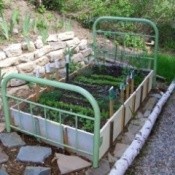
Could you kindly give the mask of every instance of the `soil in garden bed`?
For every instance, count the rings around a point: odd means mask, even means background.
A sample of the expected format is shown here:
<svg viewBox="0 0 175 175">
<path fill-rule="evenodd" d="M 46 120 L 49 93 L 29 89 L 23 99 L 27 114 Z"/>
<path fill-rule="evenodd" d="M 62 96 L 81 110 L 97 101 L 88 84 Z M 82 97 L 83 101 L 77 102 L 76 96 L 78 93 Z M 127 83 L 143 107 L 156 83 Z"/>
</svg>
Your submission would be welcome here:
<svg viewBox="0 0 175 175">
<path fill-rule="evenodd" d="M 123 68 L 118 66 L 112 65 L 101 65 L 99 66 L 95 65 L 86 68 L 79 74 L 70 79 L 67 83 L 73 84 L 81 87 L 85 89 L 92 94 L 97 101 L 99 105 L 101 114 L 101 128 L 109 117 L 109 89 L 113 86 L 115 90 L 119 89 L 121 83 L 123 83 L 126 81 L 126 77 L 130 72 L 131 70 L 127 68 Z M 83 96 L 77 93 L 70 91 L 59 89 L 52 89 L 51 91 L 47 91 L 42 93 L 38 101 L 41 104 L 72 112 L 92 117 L 95 115 L 90 104 Z M 86 119 L 78 118 L 78 128 L 89 132 L 93 132 L 93 121 Z M 62 113 L 62 117 L 61 122 L 67 125 L 75 127 L 76 123 L 75 116 Z M 48 109 L 45 113 L 46 113 L 46 118 L 59 122 L 60 122 L 59 113 L 53 110 Z M 147 73 L 140 71 L 135 71 L 135 88 L 142 82 Z M 32 107 L 33 114 L 41 116 L 44 116 L 44 109 L 40 107 L 34 106 L 36 107 Z M 119 90 L 118 95 L 114 103 L 114 112 L 119 108 L 121 104 Z M 29 106 L 26 106 L 25 111 L 29 112 Z"/>
</svg>

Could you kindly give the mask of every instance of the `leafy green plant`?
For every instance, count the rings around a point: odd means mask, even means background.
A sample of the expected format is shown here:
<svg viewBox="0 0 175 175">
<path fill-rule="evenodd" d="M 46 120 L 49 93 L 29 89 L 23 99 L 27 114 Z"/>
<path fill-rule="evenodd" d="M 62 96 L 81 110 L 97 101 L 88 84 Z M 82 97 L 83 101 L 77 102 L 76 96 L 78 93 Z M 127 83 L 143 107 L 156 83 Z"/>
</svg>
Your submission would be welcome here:
<svg viewBox="0 0 175 175">
<path fill-rule="evenodd" d="M 40 5 L 37 9 L 38 12 L 42 14 L 46 12 L 46 9 L 44 5 L 42 5 L 44 4 Z"/>
<path fill-rule="evenodd" d="M 39 32 L 39 33 L 42 37 L 43 44 L 44 42 L 45 44 L 49 35 L 48 32 L 48 25 L 47 21 L 42 19 L 38 19 L 36 25 L 37 29 Z"/>
<path fill-rule="evenodd" d="M 32 23 L 31 16 L 27 14 L 27 16 L 26 14 L 23 20 L 22 31 L 22 33 L 24 37 L 27 41 L 28 43 L 29 41 L 29 35 L 32 28 Z"/>
<path fill-rule="evenodd" d="M 2 16 L 3 15 L 4 5 L 4 1 L 2 0 L 0 0 L 0 15 Z"/>
<path fill-rule="evenodd" d="M 166 78 L 166 79 L 169 83 L 174 79 L 175 75 L 175 57 L 170 55 L 163 54 L 159 54 L 158 56 L 157 65 L 157 74 Z"/>
<path fill-rule="evenodd" d="M 1 31 L 3 35 L 5 38 L 5 39 L 9 40 L 9 26 L 5 18 L 2 18 L 2 21 L 0 21 L 0 25 Z"/>
<path fill-rule="evenodd" d="M 17 10 L 15 9 L 12 13 L 12 15 L 10 21 L 10 34 L 12 35 L 15 24 L 16 26 L 19 22 L 19 10 Z"/>
</svg>

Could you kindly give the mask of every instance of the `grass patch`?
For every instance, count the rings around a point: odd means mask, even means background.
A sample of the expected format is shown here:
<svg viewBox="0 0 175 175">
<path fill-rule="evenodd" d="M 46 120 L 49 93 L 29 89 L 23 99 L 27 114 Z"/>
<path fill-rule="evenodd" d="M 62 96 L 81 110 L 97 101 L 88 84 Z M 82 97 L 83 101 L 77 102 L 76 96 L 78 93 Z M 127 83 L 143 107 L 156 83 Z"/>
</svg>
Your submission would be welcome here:
<svg viewBox="0 0 175 175">
<path fill-rule="evenodd" d="M 164 54 L 160 54 L 158 55 L 157 68 L 157 74 L 166 78 L 167 82 L 170 83 L 175 77 L 175 56 L 168 55 Z"/>
</svg>

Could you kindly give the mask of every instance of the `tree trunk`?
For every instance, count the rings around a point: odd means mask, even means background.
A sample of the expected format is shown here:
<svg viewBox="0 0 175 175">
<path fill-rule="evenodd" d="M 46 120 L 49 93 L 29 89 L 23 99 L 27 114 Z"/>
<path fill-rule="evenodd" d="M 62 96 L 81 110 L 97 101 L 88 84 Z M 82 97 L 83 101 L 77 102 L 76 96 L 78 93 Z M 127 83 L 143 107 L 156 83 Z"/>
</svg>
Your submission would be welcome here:
<svg viewBox="0 0 175 175">
<path fill-rule="evenodd" d="M 152 112 L 143 126 L 140 131 L 136 134 L 135 138 L 131 144 L 124 153 L 122 157 L 116 162 L 111 171 L 109 174 L 110 175 L 124 175 L 124 174 L 128 168 L 132 163 L 135 158 L 139 153 L 150 133 L 156 120 L 162 109 L 162 108 L 168 99 L 175 88 L 175 79 L 170 85 L 167 91 L 163 95 L 154 108 Z"/>
</svg>

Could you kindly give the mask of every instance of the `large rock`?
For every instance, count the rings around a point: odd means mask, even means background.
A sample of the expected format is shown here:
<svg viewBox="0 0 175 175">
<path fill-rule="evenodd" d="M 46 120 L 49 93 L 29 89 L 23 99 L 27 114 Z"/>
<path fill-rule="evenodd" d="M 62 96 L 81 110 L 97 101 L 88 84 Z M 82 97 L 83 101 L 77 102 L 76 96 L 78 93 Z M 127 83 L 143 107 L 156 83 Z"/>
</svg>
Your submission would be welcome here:
<svg viewBox="0 0 175 175">
<path fill-rule="evenodd" d="M 51 169 L 47 167 L 39 167 L 41 166 L 37 167 L 28 166 L 25 168 L 24 175 L 51 175 Z"/>
<path fill-rule="evenodd" d="M 1 51 L 0 52 L 0 61 L 5 59 L 6 57 L 6 56 L 5 52 Z"/>
<path fill-rule="evenodd" d="M 82 50 L 87 49 L 87 41 L 88 40 L 85 39 L 81 40 L 81 41 L 79 45 L 79 49 Z"/>
<path fill-rule="evenodd" d="M 56 34 L 52 34 L 48 36 L 50 37 L 47 38 L 47 42 L 54 42 L 58 41 L 58 35 Z"/>
<path fill-rule="evenodd" d="M 9 148 L 22 146 L 26 144 L 25 143 L 21 138 L 16 132 L 11 132 L 13 133 L 0 133 L 0 139 L 2 143 L 4 146 Z"/>
<path fill-rule="evenodd" d="M 44 47 L 40 49 L 35 51 L 34 53 L 35 59 L 39 58 L 45 55 L 51 51 L 51 46 L 49 45 L 48 45 L 44 46 Z"/>
<path fill-rule="evenodd" d="M 51 52 L 48 54 L 46 55 L 48 56 L 50 61 L 52 61 L 52 62 L 56 60 L 60 60 L 64 58 L 64 50 L 62 49 L 63 50 L 59 50 Z"/>
<path fill-rule="evenodd" d="M 69 47 L 73 47 L 77 46 L 80 42 L 80 40 L 76 37 L 72 40 L 70 40 L 66 41 L 66 45 Z"/>
<path fill-rule="evenodd" d="M 51 50 L 53 51 L 61 49 L 64 49 L 66 47 L 66 43 L 61 41 L 57 41 L 59 42 L 49 42 L 50 47 L 51 45 Z"/>
<path fill-rule="evenodd" d="M 4 68 L 17 65 L 19 64 L 19 57 L 10 57 L 12 58 L 7 58 L 1 61 L 0 62 L 0 67 L 3 68 Z"/>
<path fill-rule="evenodd" d="M 24 63 L 17 66 L 18 71 L 21 73 L 30 73 L 34 70 L 35 64 L 32 62 L 27 62 L 29 63 Z"/>
<path fill-rule="evenodd" d="M 14 79 L 10 80 L 10 85 L 11 87 L 15 87 L 20 86 L 26 84 L 26 81 L 25 81 L 18 79 Z"/>
<path fill-rule="evenodd" d="M 13 44 L 4 49 L 5 54 L 6 52 L 7 57 L 14 57 L 18 56 L 22 54 L 22 48 L 20 43 L 16 44 Z"/>
<path fill-rule="evenodd" d="M 83 59 L 83 55 L 80 53 L 76 53 L 78 54 L 74 54 L 71 59 L 75 62 L 81 62 Z"/>
<path fill-rule="evenodd" d="M 61 41 L 70 40 L 74 38 L 74 32 L 70 31 L 71 32 L 67 32 L 58 34 L 58 39 L 63 40 Z"/>
<path fill-rule="evenodd" d="M 31 40 L 30 43 L 29 41 L 27 45 L 27 49 L 30 53 L 31 52 L 35 51 L 36 47 L 35 49 L 35 45 Z"/>
<path fill-rule="evenodd" d="M 35 60 L 34 59 L 34 53 L 28 53 L 21 55 L 19 58 L 19 62 L 24 63 L 31 61 Z"/>
<path fill-rule="evenodd" d="M 81 52 L 83 55 L 83 57 L 86 57 L 92 54 L 92 49 L 90 48 L 88 48 L 86 49 Z"/>
<path fill-rule="evenodd" d="M 67 174 L 70 173 L 74 171 L 77 171 L 81 169 L 86 168 L 92 165 L 91 164 L 91 163 L 86 161 L 81 158 L 77 156 L 69 156 L 61 154 L 56 154 L 57 159 L 57 163 L 60 171 L 62 175 L 63 174 Z"/>
<path fill-rule="evenodd" d="M 40 38 L 39 38 L 35 41 L 34 45 L 35 44 L 36 49 L 38 49 L 42 48 L 44 44 L 43 43 L 42 39 Z"/>
<path fill-rule="evenodd" d="M 23 162 L 27 162 L 40 163 L 44 163 L 44 160 L 52 154 L 52 152 L 51 148 L 39 146 L 23 146 L 25 147 L 21 147 L 17 156 L 17 160 L 19 160 Z"/>
<path fill-rule="evenodd" d="M 14 73 L 18 73 L 18 71 L 16 67 L 6 67 L 8 68 L 3 68 L 1 71 L 2 74 L 5 74 L 6 77 L 8 74 Z"/>
<path fill-rule="evenodd" d="M 49 64 L 49 58 L 46 56 L 44 56 L 40 58 L 36 60 L 35 60 L 34 64 L 36 65 L 43 66 L 47 64 L 48 62 Z"/>
</svg>

